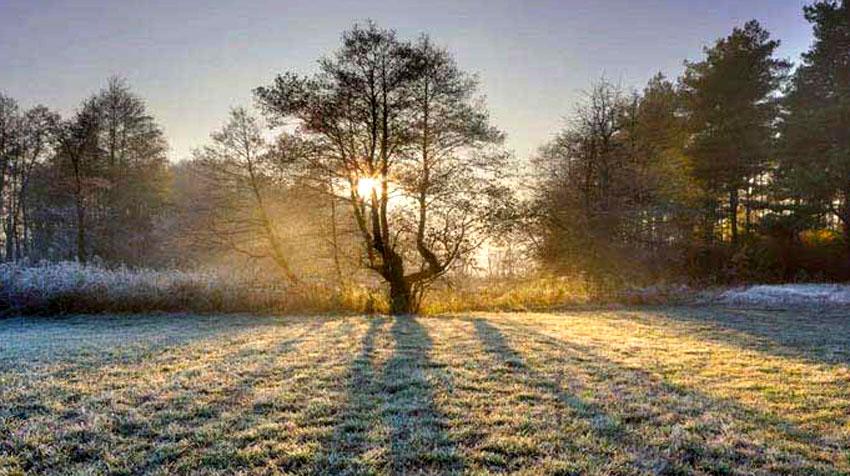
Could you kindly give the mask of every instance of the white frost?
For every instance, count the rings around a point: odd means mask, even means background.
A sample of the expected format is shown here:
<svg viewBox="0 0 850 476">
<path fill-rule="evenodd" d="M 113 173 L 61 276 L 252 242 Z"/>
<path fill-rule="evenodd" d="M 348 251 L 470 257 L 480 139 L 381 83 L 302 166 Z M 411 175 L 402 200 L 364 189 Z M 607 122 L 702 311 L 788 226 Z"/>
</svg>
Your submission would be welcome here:
<svg viewBox="0 0 850 476">
<path fill-rule="evenodd" d="M 784 284 L 782 285 L 757 285 L 731 289 L 724 292 L 720 295 L 720 301 L 727 304 L 783 305 L 850 305 L 850 285 L 842 284 Z"/>
</svg>

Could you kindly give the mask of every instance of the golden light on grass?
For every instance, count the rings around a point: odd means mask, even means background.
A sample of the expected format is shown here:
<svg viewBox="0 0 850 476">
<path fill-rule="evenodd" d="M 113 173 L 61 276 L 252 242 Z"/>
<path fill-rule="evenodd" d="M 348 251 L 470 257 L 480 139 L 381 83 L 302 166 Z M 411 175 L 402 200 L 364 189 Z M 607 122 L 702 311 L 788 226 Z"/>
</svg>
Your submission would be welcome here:
<svg viewBox="0 0 850 476">
<path fill-rule="evenodd" d="M 300 474 L 401 474 L 417 470 L 430 474 L 474 473 L 585 474 L 847 474 L 848 416 L 848 323 L 841 312 L 728 310 L 715 308 L 664 308 L 640 310 L 574 311 L 557 314 L 457 314 L 430 318 L 201 316 L 76 316 L 64 320 L 0 320 L 0 367 L 0 474 L 98 472 L 104 463 L 115 473 L 161 472 L 227 474 L 265 474 L 269 467 Z M 67 336 L 67 325 L 75 327 L 75 336 Z M 117 325 L 103 328 L 104 318 Z"/>
</svg>

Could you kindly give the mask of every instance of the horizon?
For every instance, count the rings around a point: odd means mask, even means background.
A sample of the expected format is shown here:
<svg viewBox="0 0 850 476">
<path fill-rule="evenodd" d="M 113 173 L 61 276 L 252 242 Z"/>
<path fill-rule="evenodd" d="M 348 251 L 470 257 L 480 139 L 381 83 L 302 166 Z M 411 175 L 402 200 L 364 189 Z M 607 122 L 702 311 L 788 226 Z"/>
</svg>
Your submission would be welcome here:
<svg viewBox="0 0 850 476">
<path fill-rule="evenodd" d="M 98 0 L 79 3 L 48 1 L 10 1 L 0 7 L 0 90 L 28 106 L 42 103 L 66 116 L 72 113 L 85 97 L 104 86 L 109 76 L 125 77 L 133 91 L 145 100 L 169 141 L 169 159 L 174 162 L 190 157 L 192 150 L 208 142 L 209 134 L 223 124 L 231 107 L 253 106 L 252 88 L 269 83 L 283 71 L 314 72 L 317 58 L 336 48 L 341 33 L 353 24 L 370 19 L 408 39 L 425 32 L 456 55 L 461 68 L 478 75 L 494 124 L 507 134 L 506 147 L 524 160 L 563 126 L 585 89 L 602 76 L 630 90 L 640 90 L 657 71 L 674 80 L 681 73 L 684 61 L 700 59 L 704 47 L 754 17 L 781 43 L 778 56 L 799 63 L 799 56 L 811 43 L 811 28 L 802 16 L 802 6 L 810 2 L 793 0 L 745 2 L 696 0 L 687 2 L 643 1 L 638 5 L 618 0 L 614 8 L 591 1 L 515 3 L 449 2 L 426 6 L 407 1 L 388 6 L 344 1 L 294 2 L 278 5 L 261 0 L 246 8 L 235 2 L 206 8 L 193 1 L 172 5 L 167 2 L 117 4 Z"/>
</svg>

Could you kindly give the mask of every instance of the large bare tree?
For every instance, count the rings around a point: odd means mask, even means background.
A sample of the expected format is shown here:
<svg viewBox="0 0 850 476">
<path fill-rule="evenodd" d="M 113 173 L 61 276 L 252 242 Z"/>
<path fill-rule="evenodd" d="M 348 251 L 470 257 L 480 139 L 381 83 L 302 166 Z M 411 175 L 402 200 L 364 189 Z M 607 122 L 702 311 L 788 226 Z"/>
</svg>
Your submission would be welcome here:
<svg viewBox="0 0 850 476">
<path fill-rule="evenodd" d="M 489 221 L 509 194 L 500 181 L 508 157 L 497 148 L 503 136 L 490 126 L 482 98 L 477 96 L 477 80 L 460 70 L 451 55 L 424 37 L 415 42 L 400 41 L 394 32 L 369 25 L 343 33 L 341 48 L 333 55 L 319 61 L 319 72 L 309 78 L 286 73 L 277 77 L 273 85 L 255 90 L 260 104 L 277 124 L 295 125 L 314 146 L 303 162 L 304 179 L 326 189 L 329 180 L 344 192 L 364 245 L 364 264 L 388 282 L 391 311 L 396 314 L 415 312 L 427 287 L 480 244 Z"/>
</svg>

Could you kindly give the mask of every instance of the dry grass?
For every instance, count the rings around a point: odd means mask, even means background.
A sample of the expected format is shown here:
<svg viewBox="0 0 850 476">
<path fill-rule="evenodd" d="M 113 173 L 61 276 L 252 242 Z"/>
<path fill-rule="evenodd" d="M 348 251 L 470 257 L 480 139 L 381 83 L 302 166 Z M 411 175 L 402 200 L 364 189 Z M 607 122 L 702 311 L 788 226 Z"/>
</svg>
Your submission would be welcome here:
<svg viewBox="0 0 850 476">
<path fill-rule="evenodd" d="M 45 263 L 32 266 L 20 263 L 0 263 L 0 316 L 27 314 L 47 315 L 70 314 L 176 312 L 199 313 L 321 314 L 345 312 L 356 313 L 388 312 L 389 308 L 385 286 L 352 280 L 342 284 L 311 279 L 295 287 L 282 283 L 279 276 L 253 272 L 250 268 L 240 269 L 217 268 L 195 271 L 108 268 L 71 262 Z M 690 288 L 670 285 L 632 289 L 606 288 L 592 284 L 580 277 L 542 275 L 507 278 L 464 277 L 438 283 L 426 293 L 419 314 L 432 315 L 478 311 L 537 311 L 604 303 L 643 305 L 679 304 L 694 301 L 699 292 Z"/>
<path fill-rule="evenodd" d="M 0 473 L 192 474 L 236 473 L 385 474 L 389 473 L 656 474 L 849 474 L 850 463 L 850 320 L 842 314 L 744 311 L 709 308 L 662 308 L 641 310 L 550 314 L 488 314 L 423 318 L 268 318 L 188 315 L 71 317 L 57 320 L 18 318 L 0 321 Z"/>
<path fill-rule="evenodd" d="M 455 287 L 439 286 L 429 290 L 421 307 L 421 313 L 428 315 L 435 315 L 451 313 L 465 313 L 475 311 L 515 311 L 546 310 L 566 306 L 583 305 L 593 301 L 603 301 L 603 296 L 593 292 L 584 279 L 570 277 L 560 277 L 543 275 L 522 278 L 504 279 L 464 279 L 462 284 Z M 605 296 L 605 300 L 610 301 L 611 296 Z"/>
</svg>

